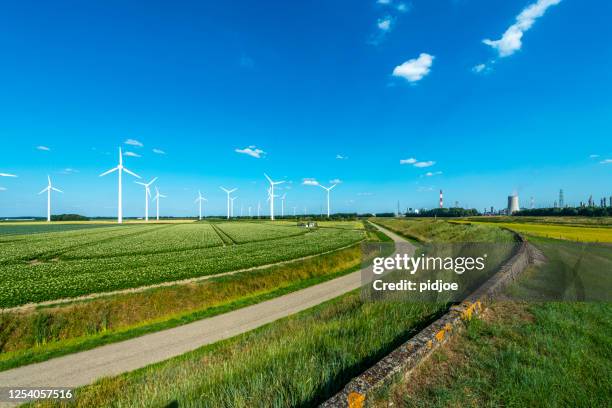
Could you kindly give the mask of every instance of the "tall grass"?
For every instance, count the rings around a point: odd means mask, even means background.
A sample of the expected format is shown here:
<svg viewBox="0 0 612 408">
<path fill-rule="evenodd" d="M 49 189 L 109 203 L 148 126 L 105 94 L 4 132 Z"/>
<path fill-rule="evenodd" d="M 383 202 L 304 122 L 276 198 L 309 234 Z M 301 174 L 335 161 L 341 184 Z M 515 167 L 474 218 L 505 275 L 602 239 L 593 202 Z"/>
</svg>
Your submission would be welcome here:
<svg viewBox="0 0 612 408">
<path fill-rule="evenodd" d="M 440 243 L 463 242 L 501 242 L 506 243 L 513 242 L 514 238 L 510 232 L 501 229 L 494 226 L 480 225 L 459 224 L 448 222 L 443 220 L 425 219 L 390 219 L 378 218 L 373 221 L 407 238 L 421 242 L 435 242 Z"/>
<path fill-rule="evenodd" d="M 441 310 L 441 305 L 381 302 L 377 303 L 362 303 L 358 292 L 347 295 L 238 337 L 196 350 L 180 357 L 117 377 L 106 379 L 78 390 L 76 400 L 67 405 L 81 407 L 149 407 L 153 406 L 234 407 L 271 407 L 312 406 L 337 392 L 348 380 L 378 360 L 412 335 Z M 55 404 L 48 402 L 39 405 L 48 406 Z"/>
</svg>

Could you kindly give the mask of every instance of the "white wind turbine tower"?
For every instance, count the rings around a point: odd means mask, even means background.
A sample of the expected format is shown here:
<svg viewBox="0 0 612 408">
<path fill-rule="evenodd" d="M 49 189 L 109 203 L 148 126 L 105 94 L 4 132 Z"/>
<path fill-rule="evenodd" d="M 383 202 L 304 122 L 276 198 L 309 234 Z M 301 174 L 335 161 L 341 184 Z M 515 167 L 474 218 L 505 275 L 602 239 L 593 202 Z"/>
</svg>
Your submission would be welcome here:
<svg viewBox="0 0 612 408">
<path fill-rule="evenodd" d="M 281 196 L 281 217 L 284 217 L 284 209 L 285 205 L 286 193 Z"/>
<path fill-rule="evenodd" d="M 52 186 L 51 179 L 50 181 L 50 176 L 48 176 L 48 186 L 37 194 L 43 194 L 41 193 L 47 192 L 47 222 L 51 222 L 51 192 L 52 190 L 60 193 L 64 192 Z"/>
<path fill-rule="evenodd" d="M 100 177 L 107 175 L 115 171 L 118 171 L 118 214 L 117 221 L 120 225 L 123 221 L 122 200 L 122 175 L 123 171 L 139 179 L 142 178 L 129 170 L 123 166 L 122 151 L 119 147 L 119 162 L 118 166 L 107 171 L 101 174 Z"/>
<path fill-rule="evenodd" d="M 261 203 L 262 202 L 258 201 L 257 210 L 257 216 L 258 220 L 260 217 Z"/>
<path fill-rule="evenodd" d="M 230 212 L 232 219 L 234 216 L 234 201 L 239 197 L 235 196 L 237 197 L 232 197 L 230 198 L 231 202 L 231 207 Z"/>
<path fill-rule="evenodd" d="M 298 207 L 294 206 L 293 209 L 293 215 L 295 218 L 296 214 L 296 208 Z"/>
<path fill-rule="evenodd" d="M 156 187 L 155 186 L 156 194 L 154 198 L 154 201 L 156 201 L 156 220 L 159 221 L 159 206 L 160 198 L 167 198 L 167 196 L 162 194 L 160 194 L 159 189 Z"/>
<path fill-rule="evenodd" d="M 227 219 L 230 219 L 230 194 L 238 190 L 236 188 L 229 190 L 223 187 L 220 187 L 220 189 L 227 193 Z"/>
<path fill-rule="evenodd" d="M 330 187 L 326 187 L 320 184 L 318 184 L 319 186 L 327 191 L 327 218 L 331 217 L 330 216 L 330 191 L 338 184 L 334 184 Z"/>
<path fill-rule="evenodd" d="M 199 205 L 199 215 L 198 219 L 201 220 L 202 218 L 202 203 L 209 200 L 202 196 L 201 191 L 198 191 L 198 196 L 195 200 L 194 202 L 197 202 Z"/>
<path fill-rule="evenodd" d="M 145 187 L 145 222 L 148 222 L 149 218 L 149 200 L 151 196 L 150 187 L 157 179 L 157 177 L 154 177 L 149 183 L 135 182 L 137 184 L 141 185 Z"/>
<path fill-rule="evenodd" d="M 268 198 L 270 202 L 270 219 L 274 221 L 274 198 L 278 197 L 274 195 L 274 186 L 280 184 L 284 183 L 286 181 L 280 181 L 274 182 L 268 175 L 264 173 L 264 175 L 269 182 L 270 183 L 270 187 L 269 194 Z"/>
</svg>

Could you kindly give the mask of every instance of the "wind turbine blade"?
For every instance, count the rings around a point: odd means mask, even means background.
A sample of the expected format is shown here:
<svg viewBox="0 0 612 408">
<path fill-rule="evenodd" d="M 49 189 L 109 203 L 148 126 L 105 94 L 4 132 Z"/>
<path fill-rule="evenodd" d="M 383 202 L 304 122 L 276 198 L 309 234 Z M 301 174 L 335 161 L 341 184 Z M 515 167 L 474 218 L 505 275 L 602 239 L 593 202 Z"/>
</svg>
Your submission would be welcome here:
<svg viewBox="0 0 612 408">
<path fill-rule="evenodd" d="M 49 190 L 49 187 L 47 187 L 45 188 L 38 193 L 39 194 L 41 194 Z"/>
<path fill-rule="evenodd" d="M 48 185 L 51 186 L 51 182 L 49 174 L 47 177 L 48 177 Z"/>
<path fill-rule="evenodd" d="M 220 189 L 229 194 L 230 192 L 230 191 L 221 186 Z"/>
<path fill-rule="evenodd" d="M 235 188 L 229 191 L 230 194 L 238 190 L 238 188 Z"/>
<path fill-rule="evenodd" d="M 127 168 L 124 167 L 123 170 L 127 173 L 139 179 L 141 179 L 141 177 L 127 169 Z"/>
<path fill-rule="evenodd" d="M 276 181 L 278 182 L 274 182 L 272 183 L 276 185 L 285 183 L 285 181 Z"/>
<path fill-rule="evenodd" d="M 159 177 L 155 177 L 155 178 L 151 180 L 148 184 L 149 185 L 153 184 L 158 178 Z"/>
<path fill-rule="evenodd" d="M 62 190 L 52 187 L 52 190 L 60 193 L 64 193 Z"/>
<path fill-rule="evenodd" d="M 320 184 L 317 184 L 317 185 L 326 190 L 328 189 L 324 186 Z"/>
<path fill-rule="evenodd" d="M 113 172 L 118 170 L 118 167 L 114 167 L 116 168 L 113 168 L 99 175 L 101 176 L 98 177 L 101 177 L 109 174 Z"/>
<path fill-rule="evenodd" d="M 17 175 L 6 173 L 0 173 L 0 177 L 17 177 Z"/>
<path fill-rule="evenodd" d="M 135 183 L 146 187 L 147 185 L 146 184 L 141 182 L 135 181 Z"/>
<path fill-rule="evenodd" d="M 338 185 L 336 184 L 332 185 L 329 189 L 330 191 L 335 187 Z"/>
<path fill-rule="evenodd" d="M 271 178 L 265 173 L 264 174 L 264 175 L 268 181 L 272 184 L 273 184 L 273 182 Z"/>
<path fill-rule="evenodd" d="M 149 188 L 146 188 L 146 192 L 149 198 L 151 198 L 151 193 Z"/>
</svg>

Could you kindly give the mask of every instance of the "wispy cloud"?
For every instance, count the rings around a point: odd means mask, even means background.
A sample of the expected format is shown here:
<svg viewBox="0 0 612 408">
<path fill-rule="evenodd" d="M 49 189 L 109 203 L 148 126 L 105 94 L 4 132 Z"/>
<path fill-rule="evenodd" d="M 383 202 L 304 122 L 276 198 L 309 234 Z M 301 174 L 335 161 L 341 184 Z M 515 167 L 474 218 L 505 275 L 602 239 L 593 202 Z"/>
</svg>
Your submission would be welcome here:
<svg viewBox="0 0 612 408">
<path fill-rule="evenodd" d="M 371 196 L 374 194 L 370 192 L 360 192 L 356 194 L 359 196 Z"/>
<path fill-rule="evenodd" d="M 40 145 L 36 147 L 37 150 L 44 151 L 48 151 L 52 150 L 48 147 L 43 145 Z"/>
<path fill-rule="evenodd" d="M 411 158 L 407 159 L 401 159 L 400 161 L 400 165 L 411 165 L 418 168 L 423 168 L 432 166 L 437 162 L 433 161 L 419 161 L 415 158 Z"/>
<path fill-rule="evenodd" d="M 315 186 L 319 185 L 319 183 L 316 179 L 312 178 L 304 178 L 302 181 L 302 185 Z"/>
<path fill-rule="evenodd" d="M 8 173 L 0 173 L 0 177 L 18 177 L 17 175 Z"/>
<path fill-rule="evenodd" d="M 418 58 L 411 59 L 394 68 L 392 76 L 401 77 L 412 83 L 418 82 L 419 81 L 429 74 L 433 61 L 435 57 L 426 53 L 421 53 Z"/>
<path fill-rule="evenodd" d="M 425 173 L 425 176 L 428 177 L 432 177 L 437 175 L 441 175 L 442 173 L 442 171 L 438 171 L 434 172 L 429 172 Z"/>
<path fill-rule="evenodd" d="M 247 155 L 258 159 L 265 155 L 267 153 L 253 145 L 247 147 L 243 149 L 235 149 L 235 152 L 242 154 L 246 154 Z"/>
<path fill-rule="evenodd" d="M 385 16 L 385 17 L 378 20 L 377 23 L 377 27 L 381 30 L 385 32 L 390 30 L 393 22 L 393 20 L 391 16 Z"/>
<path fill-rule="evenodd" d="M 349 158 L 345 156 L 340 154 L 337 154 L 336 157 L 336 159 L 341 160 L 346 160 Z"/>
<path fill-rule="evenodd" d="M 328 181 L 330 182 L 328 183 L 333 184 L 341 184 L 342 182 L 343 181 L 338 178 L 336 178 Z"/>
<path fill-rule="evenodd" d="M 419 186 L 417 189 L 418 192 L 429 192 L 434 190 L 434 187 L 430 186 Z"/>
<path fill-rule="evenodd" d="M 391 4 L 391 0 L 377 0 L 377 4 L 383 5 L 387 5 Z"/>
<path fill-rule="evenodd" d="M 6 191 L 7 189 L 3 187 L 0 187 L 0 191 Z"/>
<path fill-rule="evenodd" d="M 483 43 L 495 49 L 498 53 L 499 57 L 507 57 L 513 54 L 522 48 L 522 38 L 525 32 L 531 28 L 537 19 L 543 16 L 549 7 L 559 4 L 562 0 L 538 0 L 524 8 L 516 18 L 516 22 L 509 27 L 504 33 L 501 38 L 497 40 L 485 39 Z"/>
<path fill-rule="evenodd" d="M 129 151 L 125 151 L 123 154 L 124 156 L 133 157 L 140 157 L 142 156 L 134 152 Z"/>
<path fill-rule="evenodd" d="M 612 164 L 612 159 L 606 159 L 601 161 L 600 160 L 600 164 Z"/>
<path fill-rule="evenodd" d="M 483 63 L 481 64 L 479 64 L 473 67 L 472 70 L 475 73 L 481 73 L 486 71 L 487 69 L 487 65 Z"/>
<path fill-rule="evenodd" d="M 414 163 L 414 167 L 420 168 L 424 168 L 429 167 L 435 165 L 436 162 L 434 161 L 421 161 L 423 162 L 418 162 Z"/>
<path fill-rule="evenodd" d="M 594 159 L 594 158 L 598 158 L 601 156 L 598 154 L 593 154 L 589 155 L 589 158 Z"/>
<path fill-rule="evenodd" d="M 133 146 L 138 147 L 143 147 L 143 143 L 137 140 L 133 139 L 127 139 L 124 143 L 124 144 Z"/>
<path fill-rule="evenodd" d="M 156 148 L 154 148 L 153 147 L 152 152 L 156 154 L 164 155 L 167 153 L 164 150 Z"/>
<path fill-rule="evenodd" d="M 79 173 L 79 171 L 75 169 L 71 168 L 66 168 L 62 170 L 58 173 L 65 175 L 68 175 L 72 174 Z"/>
</svg>

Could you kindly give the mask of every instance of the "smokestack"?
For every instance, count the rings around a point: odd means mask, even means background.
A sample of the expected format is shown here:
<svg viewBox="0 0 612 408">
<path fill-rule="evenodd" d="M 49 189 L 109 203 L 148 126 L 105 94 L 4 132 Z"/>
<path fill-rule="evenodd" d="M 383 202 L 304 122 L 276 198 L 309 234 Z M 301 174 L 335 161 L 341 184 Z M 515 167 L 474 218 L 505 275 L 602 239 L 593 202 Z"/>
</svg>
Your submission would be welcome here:
<svg viewBox="0 0 612 408">
<path fill-rule="evenodd" d="M 439 197 L 439 208 L 443 208 L 443 192 L 444 191 L 440 190 Z"/>
</svg>

